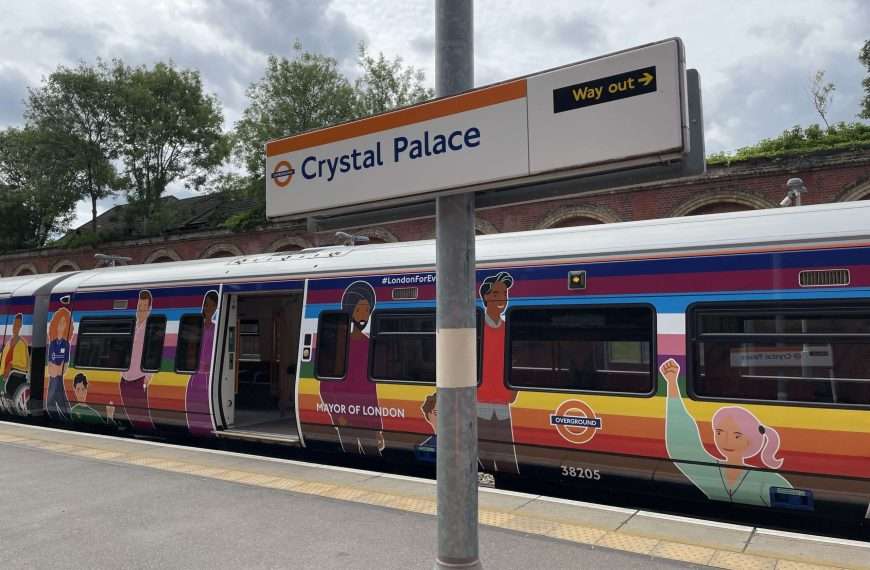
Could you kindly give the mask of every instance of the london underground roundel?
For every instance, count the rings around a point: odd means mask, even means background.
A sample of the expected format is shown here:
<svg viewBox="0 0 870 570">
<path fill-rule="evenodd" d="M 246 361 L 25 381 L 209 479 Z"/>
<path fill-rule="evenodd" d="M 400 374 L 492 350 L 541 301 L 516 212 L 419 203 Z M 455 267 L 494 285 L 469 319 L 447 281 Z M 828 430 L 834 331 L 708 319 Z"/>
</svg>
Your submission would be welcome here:
<svg viewBox="0 0 870 570">
<path fill-rule="evenodd" d="M 295 172 L 291 164 L 285 160 L 280 160 L 275 166 L 271 175 L 272 178 L 276 185 L 283 188 L 289 185 Z"/>
<path fill-rule="evenodd" d="M 572 400 L 563 401 L 550 416 L 550 424 L 555 427 L 560 436 L 567 441 L 574 444 L 584 444 L 593 439 L 602 426 L 602 421 L 588 404 L 580 400 Z"/>
</svg>

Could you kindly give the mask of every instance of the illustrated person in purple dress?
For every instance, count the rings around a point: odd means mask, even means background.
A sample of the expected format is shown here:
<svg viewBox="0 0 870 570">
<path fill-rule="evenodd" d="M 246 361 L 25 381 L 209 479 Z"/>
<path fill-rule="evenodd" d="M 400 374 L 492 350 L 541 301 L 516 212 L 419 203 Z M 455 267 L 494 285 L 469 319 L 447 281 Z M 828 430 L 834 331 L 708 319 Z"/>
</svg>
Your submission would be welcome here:
<svg viewBox="0 0 870 570">
<path fill-rule="evenodd" d="M 138 430 L 149 431 L 154 430 L 155 427 L 149 411 L 147 397 L 147 388 L 152 374 L 142 371 L 141 364 L 144 347 L 147 321 L 153 305 L 153 299 L 151 293 L 146 290 L 141 290 L 138 296 L 132 352 L 128 370 L 122 374 L 120 388 L 122 403 L 128 419 L 133 427 Z"/>
<path fill-rule="evenodd" d="M 342 310 L 350 315 L 351 325 L 348 346 L 347 373 L 343 380 L 324 380 L 320 382 L 320 393 L 322 401 L 328 406 L 343 451 L 365 455 L 380 455 L 384 448 L 383 424 L 379 409 L 376 384 L 368 379 L 369 338 L 365 331 L 376 303 L 375 291 L 370 284 L 364 281 L 356 281 L 347 286 L 342 298 Z"/>
<path fill-rule="evenodd" d="M 69 402 L 64 387 L 63 376 L 70 359 L 70 344 L 69 340 L 72 330 L 72 317 L 70 311 L 64 307 L 60 307 L 53 315 L 48 327 L 47 371 L 48 381 L 46 395 L 46 409 L 49 416 L 55 419 L 67 420 L 70 412 Z"/>
<path fill-rule="evenodd" d="M 211 435 L 213 428 L 210 412 L 209 399 L 209 375 L 215 331 L 215 323 L 218 306 L 218 295 L 216 291 L 208 291 L 204 298 L 202 306 L 202 332 L 200 340 L 198 364 L 196 371 L 190 378 L 186 389 L 185 408 L 188 427 L 192 435 Z"/>
</svg>

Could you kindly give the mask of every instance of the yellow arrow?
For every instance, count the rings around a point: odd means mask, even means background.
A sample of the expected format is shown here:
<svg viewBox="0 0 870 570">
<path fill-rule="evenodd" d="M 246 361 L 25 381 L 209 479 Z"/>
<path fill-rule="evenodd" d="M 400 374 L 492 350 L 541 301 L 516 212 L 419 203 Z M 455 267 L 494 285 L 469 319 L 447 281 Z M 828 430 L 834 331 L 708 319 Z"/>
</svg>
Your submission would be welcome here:
<svg viewBox="0 0 870 570">
<path fill-rule="evenodd" d="M 648 86 L 654 79 L 654 75 L 653 75 L 648 72 L 644 72 L 643 76 L 642 76 L 637 80 L 644 86 Z"/>
</svg>

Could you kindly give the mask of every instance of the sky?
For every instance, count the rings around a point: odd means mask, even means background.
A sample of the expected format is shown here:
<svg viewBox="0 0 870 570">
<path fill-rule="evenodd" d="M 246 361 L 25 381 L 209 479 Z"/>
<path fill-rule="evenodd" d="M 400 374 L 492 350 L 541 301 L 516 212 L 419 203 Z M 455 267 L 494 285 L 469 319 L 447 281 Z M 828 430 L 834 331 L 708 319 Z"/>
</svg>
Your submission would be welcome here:
<svg viewBox="0 0 870 570">
<path fill-rule="evenodd" d="M 813 74 L 822 69 L 835 88 L 828 121 L 856 121 L 865 71 L 857 59 L 858 50 L 870 36 L 870 0 L 769 0 L 765 1 L 601 0 L 476 0 L 475 5 L 475 85 L 480 86 L 675 36 L 684 40 L 688 67 L 700 70 L 707 153 L 736 149 L 778 134 L 793 125 L 820 122 L 808 95 Z M 358 45 L 363 41 L 371 52 L 403 57 L 404 63 L 424 70 L 427 84 L 434 85 L 434 0 L 0 0 L 0 128 L 20 125 L 28 87 L 35 87 L 58 66 L 118 57 L 133 65 L 172 60 L 179 66 L 200 70 L 206 90 L 217 95 L 223 104 L 226 129 L 231 129 L 247 105 L 246 88 L 262 76 L 268 55 L 293 57 L 293 43 L 298 40 L 306 50 L 333 56 L 347 76 L 355 76 Z M 88 207 L 81 205 L 76 222 L 88 219 Z M 172 191 L 185 195 L 179 186 Z"/>
</svg>

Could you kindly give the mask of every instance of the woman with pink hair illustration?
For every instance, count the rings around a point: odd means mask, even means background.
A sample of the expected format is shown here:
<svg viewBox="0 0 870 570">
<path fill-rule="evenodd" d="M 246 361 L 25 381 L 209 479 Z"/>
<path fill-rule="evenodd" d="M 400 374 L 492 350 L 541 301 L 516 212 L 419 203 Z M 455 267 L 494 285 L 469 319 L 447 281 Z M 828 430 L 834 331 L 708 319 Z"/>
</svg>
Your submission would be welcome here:
<svg viewBox="0 0 870 570">
<path fill-rule="evenodd" d="M 764 425 L 749 411 L 741 407 L 729 406 L 718 409 L 712 419 L 712 425 L 715 445 L 722 458 L 718 458 L 707 452 L 703 445 L 697 424 L 688 412 L 681 396 L 678 381 L 680 366 L 674 359 L 669 359 L 660 366 L 660 370 L 667 383 L 666 434 L 666 445 L 668 454 L 680 471 L 710 499 L 761 506 L 771 506 L 771 488 L 792 488 L 791 484 L 778 473 L 757 469 L 746 463 L 747 459 L 758 456 L 764 466 L 770 469 L 779 469 L 784 461 L 776 456 L 780 446 L 779 434 L 774 429 Z"/>
</svg>

